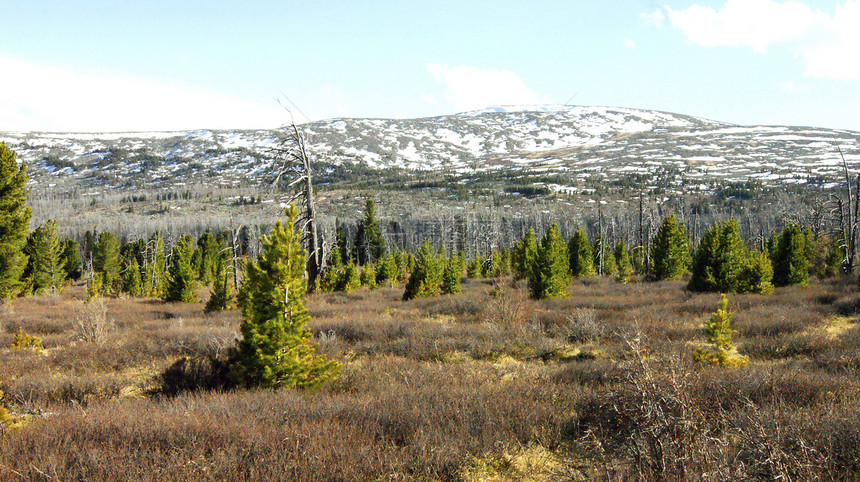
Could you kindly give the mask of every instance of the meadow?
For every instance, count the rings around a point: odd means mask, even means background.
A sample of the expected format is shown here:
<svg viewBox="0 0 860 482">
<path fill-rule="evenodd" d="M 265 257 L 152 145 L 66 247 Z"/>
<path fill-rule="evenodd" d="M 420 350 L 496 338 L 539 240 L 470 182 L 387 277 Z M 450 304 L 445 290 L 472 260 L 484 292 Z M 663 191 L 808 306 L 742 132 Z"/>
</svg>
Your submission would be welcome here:
<svg viewBox="0 0 860 482">
<path fill-rule="evenodd" d="M 732 369 L 694 362 L 693 351 L 707 344 L 702 327 L 718 306 L 720 294 L 687 292 L 683 281 L 617 283 L 604 277 L 575 280 L 568 297 L 531 301 L 524 283 L 509 279 L 464 280 L 461 294 L 401 302 L 402 286 L 309 296 L 310 327 L 319 351 L 344 364 L 342 375 L 315 391 L 218 390 L 216 365 L 207 360 L 223 358 L 238 334 L 239 311 L 202 313 L 208 290 L 198 290 L 199 303 L 166 303 L 155 299 L 107 298 L 85 304 L 84 287 L 72 286 L 58 296 L 44 295 L 17 299 L 0 309 L 0 390 L 15 421 L 0 434 L 0 478 L 7 480 L 346 480 L 855 480 L 860 477 L 860 323 L 860 292 L 855 279 L 813 280 L 808 287 L 777 288 L 773 295 L 729 295 L 734 344 L 749 363 Z M 40 338 L 42 348 L 12 347 L 19 332 Z"/>
</svg>

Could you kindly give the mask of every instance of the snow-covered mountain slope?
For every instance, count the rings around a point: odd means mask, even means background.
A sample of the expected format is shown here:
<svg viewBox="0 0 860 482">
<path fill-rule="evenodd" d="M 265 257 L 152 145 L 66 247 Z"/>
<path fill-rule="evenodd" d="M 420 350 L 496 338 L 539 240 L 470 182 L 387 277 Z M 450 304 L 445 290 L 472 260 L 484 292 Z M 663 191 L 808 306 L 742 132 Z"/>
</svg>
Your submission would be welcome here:
<svg viewBox="0 0 860 482">
<path fill-rule="evenodd" d="M 720 180 L 759 180 L 766 184 L 780 183 L 835 182 L 841 177 L 840 146 L 851 169 L 860 168 L 860 132 L 814 128 L 775 126 L 740 126 L 669 113 L 621 108 L 570 106 L 513 106 L 423 119 L 337 119 L 301 125 L 316 159 L 337 165 L 344 162 L 363 163 L 372 168 L 399 168 L 460 173 L 542 173 L 575 183 L 579 179 L 624 180 L 634 174 L 671 172 L 678 186 Z M 0 138 L 28 164 L 31 178 L 39 186 L 59 189 L 164 187 L 194 183 L 225 185 L 271 181 L 280 164 L 275 150 L 283 133 L 276 130 L 203 131 L 93 134 L 37 133 L 0 133 Z"/>
</svg>

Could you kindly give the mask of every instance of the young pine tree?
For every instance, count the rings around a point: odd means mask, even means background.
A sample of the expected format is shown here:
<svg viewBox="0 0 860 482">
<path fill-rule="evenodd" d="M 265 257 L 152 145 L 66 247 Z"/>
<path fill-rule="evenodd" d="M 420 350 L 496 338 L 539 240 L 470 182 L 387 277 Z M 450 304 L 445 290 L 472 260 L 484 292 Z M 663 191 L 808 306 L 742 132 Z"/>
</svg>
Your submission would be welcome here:
<svg viewBox="0 0 860 482">
<path fill-rule="evenodd" d="M 367 199 L 365 205 L 364 216 L 357 226 L 354 245 L 353 244 L 354 253 L 353 257 L 359 265 L 363 266 L 369 263 L 375 262 L 381 258 L 385 252 L 385 245 L 378 222 L 375 218 L 375 205 L 373 200 Z"/>
<path fill-rule="evenodd" d="M 805 286 L 809 281 L 809 260 L 807 250 L 807 242 L 812 243 L 811 235 L 809 241 L 799 226 L 794 224 L 785 227 L 779 237 L 773 257 L 773 285 L 780 286 L 798 285 Z"/>
<path fill-rule="evenodd" d="M 614 251 L 614 256 L 616 261 L 617 269 L 615 280 L 620 283 L 627 283 L 630 281 L 633 269 L 631 260 L 624 240 L 619 238 Z"/>
<path fill-rule="evenodd" d="M 542 238 L 539 244 L 529 280 L 529 286 L 532 298 L 540 299 L 566 296 L 570 283 L 568 275 L 569 267 L 567 256 L 568 250 L 559 232 L 557 225 L 553 223 Z"/>
<path fill-rule="evenodd" d="M 397 276 L 397 266 L 394 253 L 388 252 L 381 260 L 376 271 L 376 283 L 380 286 L 387 284 L 390 288 L 396 280 Z"/>
<path fill-rule="evenodd" d="M 77 241 L 71 238 L 66 238 L 63 245 L 63 252 L 62 254 L 63 264 L 67 279 L 74 281 L 78 281 L 82 276 L 82 269 L 81 246 Z"/>
<path fill-rule="evenodd" d="M 56 221 L 49 220 L 44 224 L 37 228 L 28 236 L 24 251 L 28 258 L 28 262 L 24 274 L 28 291 L 36 294 L 40 294 L 48 291 L 53 294 L 60 291 L 66 279 L 62 256 L 63 246 L 56 234 Z"/>
<path fill-rule="evenodd" d="M 315 354 L 316 347 L 310 343 L 311 334 L 306 326 L 310 318 L 304 299 L 307 288 L 305 269 L 306 254 L 301 245 L 293 224 L 297 211 L 292 205 L 287 211 L 288 219 L 286 227 L 279 220 L 270 234 L 261 238 L 262 250 L 257 260 L 248 264 L 238 299 L 242 314 L 241 330 L 242 338 L 229 357 L 230 376 L 236 385 L 245 387 L 286 388 L 313 388 L 338 375 L 341 368 L 339 363 L 327 360 L 325 356 Z"/>
<path fill-rule="evenodd" d="M 95 273 L 101 273 L 102 277 L 101 294 L 110 294 L 115 292 L 114 285 L 119 278 L 121 265 L 120 258 L 120 244 L 117 238 L 110 232 L 101 232 L 92 253 L 93 259 L 92 258 L 93 269 Z"/>
<path fill-rule="evenodd" d="M 691 259 L 688 239 L 686 229 L 683 224 L 677 223 L 674 214 L 669 214 L 664 219 L 653 241 L 653 246 L 651 251 L 652 261 L 652 274 L 656 280 L 669 280 L 680 279 L 688 270 Z"/>
<path fill-rule="evenodd" d="M 697 349 L 694 353 L 695 360 L 721 366 L 741 366 L 747 363 L 747 358 L 733 354 L 734 348 L 732 341 L 732 334 L 731 319 L 733 314 L 727 310 L 728 304 L 727 297 L 723 294 L 717 310 L 705 324 L 704 330 L 708 340 L 712 345 L 710 349 Z"/>
<path fill-rule="evenodd" d="M 360 285 L 368 287 L 372 290 L 378 287 L 376 279 L 377 279 L 376 269 L 373 264 L 367 264 L 363 266 L 362 265 L 359 276 L 360 280 Z"/>
<path fill-rule="evenodd" d="M 28 190 L 26 186 L 28 178 L 26 174 L 26 164 L 18 165 L 15 153 L 8 148 L 5 143 L 0 142 L 0 304 L 18 294 L 22 285 L 21 280 L 21 275 L 27 263 L 27 259 L 23 252 L 23 248 L 26 242 L 31 214 L 31 208 L 26 205 Z"/>
<path fill-rule="evenodd" d="M 445 262 L 441 282 L 441 294 L 456 294 L 461 292 L 461 278 L 463 270 L 462 263 L 458 255 L 454 255 Z"/>
<path fill-rule="evenodd" d="M 204 312 L 208 313 L 223 310 L 227 308 L 231 301 L 231 296 L 229 286 L 229 273 L 231 269 L 229 253 L 225 251 L 220 253 L 215 259 L 214 264 L 214 277 L 209 299 L 205 305 Z"/>
<path fill-rule="evenodd" d="M 167 286 L 162 300 L 169 302 L 196 302 L 194 272 L 190 262 L 193 254 L 193 239 L 189 236 L 182 236 L 171 251 L 170 260 L 167 277 Z"/>
<path fill-rule="evenodd" d="M 584 229 L 580 226 L 568 242 L 567 250 L 568 248 L 569 270 L 571 276 L 578 277 L 588 276 L 594 274 L 593 255 L 590 244 Z"/>
<path fill-rule="evenodd" d="M 132 255 L 124 258 L 124 263 L 122 275 L 122 292 L 132 297 L 139 297 L 142 293 L 142 281 L 139 263 L 136 256 Z"/>
<path fill-rule="evenodd" d="M 748 264 L 748 251 L 740 235 L 739 227 L 736 220 L 732 219 L 723 223 L 712 226 L 704 235 L 699 244 L 693 257 L 692 272 L 688 287 L 689 291 L 715 291 L 725 293 L 739 291 L 743 271 Z"/>
<path fill-rule="evenodd" d="M 414 268 L 411 273 L 404 292 L 403 300 L 406 301 L 414 298 L 436 296 L 440 294 L 440 286 L 442 281 L 443 267 L 439 264 L 438 259 L 432 249 L 429 241 L 425 240 L 419 249 Z"/>
<path fill-rule="evenodd" d="M 516 279 L 525 279 L 530 276 L 531 268 L 534 262 L 537 250 L 537 241 L 533 229 L 529 229 L 525 237 L 516 243 L 512 252 L 512 267 Z"/>
</svg>

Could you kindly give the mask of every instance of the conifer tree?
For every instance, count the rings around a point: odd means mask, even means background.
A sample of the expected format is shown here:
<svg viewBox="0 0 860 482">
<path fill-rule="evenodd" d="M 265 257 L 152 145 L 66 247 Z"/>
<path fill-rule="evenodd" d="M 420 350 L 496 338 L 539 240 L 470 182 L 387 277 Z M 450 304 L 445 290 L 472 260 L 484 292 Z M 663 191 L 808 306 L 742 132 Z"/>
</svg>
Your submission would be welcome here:
<svg viewBox="0 0 860 482">
<path fill-rule="evenodd" d="M 80 279 L 82 275 L 82 269 L 81 246 L 77 241 L 71 238 L 66 238 L 63 244 L 63 251 L 62 256 L 64 269 L 66 273 L 66 278 L 75 281 Z"/>
<path fill-rule="evenodd" d="M 369 263 L 375 262 L 381 258 L 385 252 L 385 245 L 378 222 L 375 218 L 375 205 L 373 200 L 369 199 L 365 203 L 364 217 L 358 222 L 353 249 L 353 258 L 358 264 L 363 266 Z"/>
<path fill-rule="evenodd" d="M 349 259 L 343 267 L 335 289 L 337 291 L 348 293 L 359 289 L 361 285 L 360 276 L 359 272 L 352 259 Z"/>
<path fill-rule="evenodd" d="M 512 266 L 516 279 L 524 279 L 530 277 L 531 268 L 534 262 L 537 250 L 537 244 L 534 229 L 529 229 L 525 237 L 516 243 L 513 249 L 512 256 Z"/>
<path fill-rule="evenodd" d="M 747 263 L 741 274 L 741 280 L 738 287 L 738 292 L 744 292 L 764 294 L 772 293 L 774 288 L 772 283 L 773 271 L 771 261 L 766 252 L 760 252 L 756 250 L 751 250 L 748 255 Z"/>
<path fill-rule="evenodd" d="M 28 179 L 25 164 L 18 165 L 15 153 L 8 148 L 5 143 L 0 142 L 0 303 L 4 302 L 17 294 L 22 286 L 21 275 L 27 263 L 27 259 L 23 252 L 28 234 L 31 210 L 26 204 L 28 192 L 26 185 Z"/>
<path fill-rule="evenodd" d="M 124 264 L 122 274 L 122 292 L 132 297 L 137 297 L 142 295 L 142 282 L 139 263 L 137 257 L 133 253 L 129 253 L 132 254 L 123 258 Z"/>
<path fill-rule="evenodd" d="M 593 256 L 590 244 L 584 229 L 580 226 L 568 242 L 568 247 L 569 270 L 571 276 L 577 277 L 588 276 L 594 274 Z"/>
<path fill-rule="evenodd" d="M 493 250 L 492 255 L 491 268 L 490 277 L 497 278 L 504 276 L 510 273 L 510 258 L 505 250 Z"/>
<path fill-rule="evenodd" d="M 461 278 L 463 270 L 459 255 L 454 255 L 445 262 L 441 282 L 441 294 L 456 294 L 461 292 Z"/>
<path fill-rule="evenodd" d="M 680 279 L 688 270 L 691 259 L 688 239 L 685 226 L 676 222 L 674 214 L 669 214 L 664 219 L 653 241 L 653 246 L 651 251 L 652 261 L 651 267 L 653 276 L 657 280 L 667 280 Z"/>
<path fill-rule="evenodd" d="M 479 254 L 467 265 L 467 277 L 471 279 L 482 278 L 483 276 L 483 268 L 485 260 L 484 257 Z"/>
<path fill-rule="evenodd" d="M 440 287 L 442 279 L 443 269 L 438 263 L 438 259 L 430 245 L 429 241 L 425 240 L 419 249 L 414 268 L 411 273 L 404 292 L 403 299 L 405 301 L 415 298 L 422 297 L 436 296 L 440 294 Z"/>
<path fill-rule="evenodd" d="M 306 326 L 310 317 L 304 301 L 307 285 L 305 270 L 306 252 L 301 248 L 299 236 L 294 227 L 296 208 L 292 206 L 287 210 L 288 220 L 286 226 L 279 220 L 269 235 L 261 237 L 262 250 L 257 260 L 248 264 L 238 299 L 242 311 L 241 340 L 229 356 L 230 375 L 235 384 L 246 387 L 285 388 L 313 388 L 338 375 L 341 368 L 339 363 L 327 360 L 325 356 L 315 354 L 316 347 L 310 343 L 311 334 Z"/>
<path fill-rule="evenodd" d="M 56 221 L 49 220 L 37 228 L 28 236 L 24 251 L 28 258 L 28 262 L 24 274 L 28 291 L 37 294 L 43 293 L 47 290 L 54 294 L 61 290 L 66 278 L 62 256 L 63 246 L 56 234 Z"/>
<path fill-rule="evenodd" d="M 740 235 L 739 227 L 736 220 L 732 219 L 721 224 L 715 224 L 705 233 L 698 246 L 693 261 L 691 278 L 688 284 L 688 289 L 692 291 L 716 291 L 724 293 L 739 291 L 742 272 L 748 263 L 747 249 Z"/>
<path fill-rule="evenodd" d="M 167 286 L 162 300 L 169 302 L 196 302 L 195 290 L 194 273 L 191 264 L 191 259 L 193 252 L 193 239 L 189 236 L 182 236 L 171 251 L 170 259 L 167 276 Z"/>
<path fill-rule="evenodd" d="M 539 299 L 566 296 L 570 283 L 568 275 L 570 265 L 567 258 L 567 247 L 561 237 L 556 223 L 553 223 L 542 238 L 539 244 L 529 280 L 529 286 L 532 298 Z"/>
<path fill-rule="evenodd" d="M 382 285 L 386 283 L 390 286 L 397 280 L 397 266 L 394 253 L 389 252 L 382 259 L 376 270 L 376 281 L 377 285 Z"/>
<path fill-rule="evenodd" d="M 214 269 L 215 275 L 210 293 L 210 297 L 204 308 L 204 312 L 209 313 L 226 309 L 230 303 L 231 297 L 229 286 L 229 272 L 231 268 L 229 257 L 227 252 L 221 252 L 216 258 L 214 262 Z"/>
<path fill-rule="evenodd" d="M 809 260 L 807 250 L 807 242 L 812 242 L 811 235 L 809 241 L 797 224 L 792 224 L 785 227 L 778 239 L 777 246 L 773 256 L 773 285 L 780 286 L 799 285 L 804 286 L 808 284 L 809 278 Z"/>
<path fill-rule="evenodd" d="M 832 239 L 829 245 L 825 261 L 824 277 L 832 277 L 837 276 L 840 272 L 842 263 L 844 256 L 841 246 L 842 242 L 838 239 Z"/>
<path fill-rule="evenodd" d="M 616 261 L 617 269 L 615 280 L 621 283 L 627 283 L 630 281 L 633 269 L 631 260 L 624 239 L 619 239 L 614 250 L 614 256 Z"/>
<path fill-rule="evenodd" d="M 102 274 L 101 284 L 101 290 L 102 294 L 109 294 L 115 292 L 114 285 L 119 279 L 121 265 L 119 248 L 120 244 L 117 238 L 111 232 L 102 232 L 99 236 L 93 251 L 93 258 L 92 260 L 94 272 Z"/>
<path fill-rule="evenodd" d="M 603 247 L 604 253 L 604 259 L 603 274 L 610 277 L 615 275 L 617 271 L 617 265 L 616 258 L 614 252 L 608 244 L 604 243 Z"/>
<path fill-rule="evenodd" d="M 212 281 L 215 275 L 215 259 L 218 255 L 224 246 L 216 238 L 211 232 L 207 231 L 198 239 L 196 253 L 200 252 L 198 255 L 199 259 L 197 267 L 197 278 L 205 285 L 209 285 Z"/>
<path fill-rule="evenodd" d="M 375 266 L 371 264 L 366 265 L 362 266 L 359 274 L 360 282 L 361 286 L 366 286 L 372 290 L 378 287 L 376 280 L 376 270 Z"/>
<path fill-rule="evenodd" d="M 343 263 L 340 248 L 336 246 L 330 251 L 327 263 L 327 267 L 322 280 L 321 287 L 322 291 L 331 292 L 337 290 L 340 280 L 343 275 Z"/>
</svg>

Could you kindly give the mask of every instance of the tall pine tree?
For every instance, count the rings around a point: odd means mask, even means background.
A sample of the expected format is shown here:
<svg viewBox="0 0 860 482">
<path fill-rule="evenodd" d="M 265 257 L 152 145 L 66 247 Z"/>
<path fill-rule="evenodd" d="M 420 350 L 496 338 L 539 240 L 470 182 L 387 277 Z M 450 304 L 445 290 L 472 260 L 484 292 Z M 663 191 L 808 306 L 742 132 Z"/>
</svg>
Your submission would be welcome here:
<svg viewBox="0 0 860 482">
<path fill-rule="evenodd" d="M 24 250 L 29 260 L 24 272 L 24 277 L 26 281 L 27 290 L 37 295 L 48 291 L 53 294 L 60 291 L 66 279 L 66 273 L 63 266 L 63 246 L 56 233 L 56 221 L 49 220 L 44 224 L 35 229 L 28 237 Z"/>
<path fill-rule="evenodd" d="M 297 211 L 293 206 L 286 211 L 289 218 L 286 227 L 279 220 L 270 234 L 261 238 L 262 252 L 256 261 L 249 263 L 238 298 L 242 313 L 241 331 L 242 338 L 230 356 L 230 375 L 237 386 L 275 388 L 312 388 L 339 374 L 341 365 L 315 353 L 315 346 L 310 344 L 311 333 L 306 326 L 310 318 L 304 299 L 307 288 L 305 269 L 306 252 L 301 248 L 299 237 L 293 225 Z"/>
<path fill-rule="evenodd" d="M 193 254 L 193 239 L 189 236 L 183 236 L 171 251 L 167 277 L 167 286 L 163 297 L 164 301 L 173 302 L 193 302 L 197 300 L 194 291 L 195 287 L 194 274 L 191 264 L 191 258 Z"/>
<path fill-rule="evenodd" d="M 363 266 L 381 259 L 385 252 L 385 245 L 378 222 L 375 218 L 375 205 L 372 199 L 366 200 L 364 216 L 358 224 L 355 237 L 353 258 L 359 265 Z"/>
<path fill-rule="evenodd" d="M 118 239 L 110 232 L 103 232 L 98 235 L 98 240 L 93 250 L 93 269 L 95 273 L 101 273 L 102 279 L 101 294 L 109 294 L 115 292 L 115 288 L 120 286 L 113 286 L 119 279 L 121 265 L 120 256 L 120 244 Z"/>
<path fill-rule="evenodd" d="M 568 275 L 569 266 L 566 246 L 559 232 L 557 224 L 553 223 L 542 238 L 537 250 L 535 261 L 532 266 L 529 284 L 532 298 L 540 299 L 566 296 L 570 283 Z"/>
<path fill-rule="evenodd" d="M 590 244 L 584 229 L 581 226 L 570 239 L 568 245 L 568 249 L 569 271 L 572 276 L 577 277 L 588 276 L 594 274 L 593 256 Z"/>
<path fill-rule="evenodd" d="M 654 239 L 651 252 L 652 260 L 652 274 L 656 280 L 668 280 L 679 279 L 687 273 L 691 258 L 686 229 L 683 224 L 679 224 L 673 214 L 669 214 L 664 219 Z"/>
<path fill-rule="evenodd" d="M 23 252 L 28 233 L 31 210 L 26 204 L 28 192 L 26 185 L 28 178 L 26 172 L 26 165 L 22 163 L 18 165 L 15 153 L 8 148 L 5 143 L 0 142 L 0 303 L 4 302 L 17 294 L 21 287 L 21 275 L 27 263 L 27 259 Z"/>
</svg>

